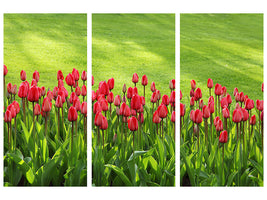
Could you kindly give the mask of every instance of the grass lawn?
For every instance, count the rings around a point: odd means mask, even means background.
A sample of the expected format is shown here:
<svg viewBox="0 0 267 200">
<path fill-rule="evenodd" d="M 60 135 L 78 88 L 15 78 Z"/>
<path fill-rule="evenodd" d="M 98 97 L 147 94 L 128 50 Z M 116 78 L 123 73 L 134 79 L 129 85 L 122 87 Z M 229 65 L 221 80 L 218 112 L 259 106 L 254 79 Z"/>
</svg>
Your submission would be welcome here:
<svg viewBox="0 0 267 200">
<path fill-rule="evenodd" d="M 82 71 L 87 69 L 87 14 L 4 14 L 4 63 L 8 69 L 8 73 L 6 77 L 6 84 L 10 82 L 19 86 L 21 82 L 20 77 L 20 72 L 22 69 L 26 71 L 28 81 L 31 85 L 32 75 L 35 70 L 39 71 L 40 75 L 38 86 L 43 86 L 48 87 L 52 90 L 57 84 L 57 71 L 61 69 L 65 78 L 68 73 L 71 73 L 73 68 L 78 69 L 81 75 Z M 70 89 L 64 81 L 66 89 L 70 92 Z"/>
<path fill-rule="evenodd" d="M 148 86 L 146 90 L 146 101 L 150 101 L 151 93 L 150 88 L 151 82 L 155 82 L 156 88 L 161 91 L 161 95 L 166 94 L 170 95 L 169 82 L 170 80 L 175 78 L 175 14 L 92 14 L 92 73 L 95 79 L 95 85 L 93 86 L 93 90 L 97 90 L 98 84 L 101 80 L 107 80 L 112 77 L 115 79 L 114 96 L 118 94 L 122 94 L 122 87 L 125 82 L 127 87 L 134 87 L 132 80 L 133 73 L 137 73 L 139 77 L 139 81 L 137 86 L 141 95 L 143 95 L 143 87 L 141 84 L 141 79 L 144 74 L 146 74 L 148 78 Z"/>
<path fill-rule="evenodd" d="M 205 105 L 207 103 L 209 92 L 208 93 L 207 82 L 208 78 L 212 78 L 214 84 L 219 83 L 223 86 L 227 86 L 227 91 L 234 99 L 233 92 L 235 87 L 242 91 L 254 100 L 259 99 L 263 99 L 263 94 L 261 91 L 261 85 L 263 81 L 263 14 L 180 14 L 180 83 L 181 90 L 185 98 L 181 101 L 189 106 L 189 100 L 187 98 L 191 89 L 190 80 L 195 79 L 197 86 L 201 88 Z"/>
</svg>

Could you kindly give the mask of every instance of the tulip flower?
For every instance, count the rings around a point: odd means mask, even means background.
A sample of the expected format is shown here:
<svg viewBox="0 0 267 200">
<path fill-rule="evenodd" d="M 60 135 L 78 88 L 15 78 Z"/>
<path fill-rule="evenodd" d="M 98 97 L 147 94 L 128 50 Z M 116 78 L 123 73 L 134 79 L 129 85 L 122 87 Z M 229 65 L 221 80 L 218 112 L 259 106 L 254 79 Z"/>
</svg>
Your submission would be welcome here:
<svg viewBox="0 0 267 200">
<path fill-rule="evenodd" d="M 151 84 L 151 91 L 154 92 L 155 92 L 156 88 L 155 87 L 155 83 L 153 81 Z"/>
<path fill-rule="evenodd" d="M 4 118 L 4 120 L 8 125 L 8 140 L 9 152 L 11 149 L 11 145 L 10 147 L 11 143 L 11 127 L 12 115 L 10 110 L 6 110 Z"/>
<path fill-rule="evenodd" d="M 107 83 L 108 85 L 109 91 L 111 91 L 114 87 L 114 78 L 110 78 L 112 79 L 109 79 Z"/>
<path fill-rule="evenodd" d="M 35 79 L 38 84 L 39 80 L 40 76 L 38 71 L 34 71 L 33 75 L 33 79 Z"/>
<path fill-rule="evenodd" d="M 171 79 L 173 80 L 170 80 L 169 85 L 170 90 L 171 88 L 171 93 L 175 88 L 175 79 Z M 181 97 L 180 96 L 180 98 L 181 98 Z"/>
<path fill-rule="evenodd" d="M 240 123 L 242 119 L 242 114 L 240 110 L 241 109 L 235 109 L 233 112 L 233 114 L 232 119 L 235 124 L 236 122 L 237 137 L 237 142 L 238 140 L 238 131 L 239 133 L 238 128 L 238 123 Z"/>
<path fill-rule="evenodd" d="M 202 120 L 203 115 L 201 111 L 202 110 L 196 109 L 194 113 L 194 119 L 195 121 L 193 122 L 197 124 L 198 127 L 201 122 L 202 122 L 203 118 Z M 198 150 L 199 148 L 199 132 L 197 132 L 198 144 Z"/>
<path fill-rule="evenodd" d="M 135 85 L 136 87 L 136 83 L 137 83 L 139 78 L 137 74 L 138 73 L 134 73 L 132 79 L 132 81 Z"/>
<path fill-rule="evenodd" d="M 195 80 L 191 80 L 191 86 L 192 90 L 195 90 L 196 86 L 196 84 Z"/>
<path fill-rule="evenodd" d="M 204 105 L 202 110 L 203 114 L 204 121 L 205 127 L 205 140 L 206 138 L 205 142 L 206 140 L 206 144 L 207 146 L 208 136 L 208 122 L 207 120 L 210 116 L 210 110 L 208 106 L 206 105 Z"/>
<path fill-rule="evenodd" d="M 102 111 L 102 108 L 99 102 L 98 101 L 94 104 L 93 109 L 93 113 L 96 114 L 97 114 L 97 113 Z"/>
<path fill-rule="evenodd" d="M 91 83 L 93 87 L 94 83 L 94 76 L 92 74 L 92 79 L 91 77 L 92 83 Z"/>
<path fill-rule="evenodd" d="M 264 92 L 264 84 L 263 82 L 261 88 L 262 92 Z"/>
<path fill-rule="evenodd" d="M 72 122 L 72 130 L 71 145 L 71 152 L 73 149 L 73 143 L 74 127 L 74 121 L 78 121 L 77 120 L 78 115 L 75 107 L 71 106 L 68 111 L 68 120 Z"/>
<path fill-rule="evenodd" d="M 61 70 L 58 70 L 57 75 L 57 80 L 64 80 L 64 78 L 63 74 Z"/>
<path fill-rule="evenodd" d="M 128 127 L 132 132 L 133 130 L 133 152 L 135 148 L 134 147 L 134 132 L 138 130 L 138 121 L 137 120 L 134 116 L 129 119 L 128 120 Z"/>
<path fill-rule="evenodd" d="M 81 91 L 79 86 L 78 85 L 75 89 L 75 92 L 76 96 L 80 96 L 81 95 Z"/>
<path fill-rule="evenodd" d="M 81 77 L 81 78 L 83 81 L 83 85 L 85 85 L 85 81 L 87 81 L 87 72 L 85 71 L 83 71 Z"/>
<path fill-rule="evenodd" d="M 65 78 L 65 83 L 66 81 L 67 85 L 71 86 L 71 91 L 73 92 L 72 86 L 73 88 L 75 85 L 75 80 L 72 74 L 70 72 Z"/>
<path fill-rule="evenodd" d="M 191 97 L 190 102 L 190 107 L 192 107 L 193 109 L 194 104 L 195 100 L 194 102 L 194 97 Z"/>
<path fill-rule="evenodd" d="M 21 70 L 20 75 L 21 80 L 24 81 L 26 80 L 26 72 L 23 70 Z"/>
<path fill-rule="evenodd" d="M 84 102 L 84 98 L 85 98 L 87 94 L 87 90 L 86 85 L 83 85 L 82 88 L 81 95 L 83 96 L 83 100 Z M 78 88 L 78 87 L 77 86 L 77 88 Z"/>
<path fill-rule="evenodd" d="M 207 82 L 207 86 L 209 89 L 209 93 L 211 97 L 211 88 L 213 88 L 213 80 L 209 78 Z"/>
<path fill-rule="evenodd" d="M 167 106 L 169 105 L 169 99 L 168 95 L 163 95 L 162 98 L 162 103 Z"/>
<path fill-rule="evenodd" d="M 225 130 L 221 132 L 219 138 L 219 142 L 222 143 L 223 147 L 222 152 L 223 156 L 222 154 L 223 159 L 222 160 L 222 166 L 224 171 L 224 143 L 227 143 L 228 139 L 228 134 L 226 130 Z"/>
<path fill-rule="evenodd" d="M 195 101 L 199 101 L 202 97 L 202 93 L 200 88 L 197 88 L 194 93 L 194 95 Z"/>
<path fill-rule="evenodd" d="M 142 84 L 144 87 L 144 98 L 145 96 L 145 87 L 148 83 L 148 79 L 146 75 L 143 75 L 142 78 Z"/>
</svg>

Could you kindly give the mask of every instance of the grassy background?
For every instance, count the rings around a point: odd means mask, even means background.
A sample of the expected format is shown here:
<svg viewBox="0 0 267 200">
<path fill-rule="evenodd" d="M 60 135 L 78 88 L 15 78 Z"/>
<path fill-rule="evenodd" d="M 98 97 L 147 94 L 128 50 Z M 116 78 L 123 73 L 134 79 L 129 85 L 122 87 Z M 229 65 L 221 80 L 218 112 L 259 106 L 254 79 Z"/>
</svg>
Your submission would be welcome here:
<svg viewBox="0 0 267 200">
<path fill-rule="evenodd" d="M 26 71 L 28 83 L 31 83 L 32 75 L 35 70 L 39 71 L 40 75 L 38 86 L 43 86 L 48 87 L 52 90 L 57 84 L 57 71 L 61 69 L 65 78 L 66 74 L 71 73 L 74 67 L 79 70 L 81 76 L 82 71 L 87 69 L 87 14 L 4 14 L 4 63 L 8 69 L 8 73 L 6 77 L 6 84 L 10 82 L 19 86 L 21 82 L 20 77 L 20 72 L 22 69 Z M 64 81 L 66 89 L 71 90 Z"/>
<path fill-rule="evenodd" d="M 180 85 L 183 95 L 188 97 L 191 88 L 190 81 L 195 78 L 197 86 L 201 88 L 203 96 L 204 103 L 207 103 L 209 93 L 207 86 L 207 79 L 212 77 L 214 85 L 219 82 L 222 86 L 227 86 L 227 91 L 234 99 L 233 92 L 235 87 L 242 91 L 254 100 L 259 99 L 263 99 L 263 94 L 261 91 L 261 85 L 263 81 L 263 14 L 180 14 Z M 181 102 L 189 103 L 186 97 Z"/>
<path fill-rule="evenodd" d="M 143 87 L 141 84 L 141 78 L 145 73 L 148 78 L 148 86 L 146 90 L 146 101 L 150 101 L 151 93 L 150 88 L 151 82 L 155 82 L 156 88 L 161 91 L 161 95 L 166 94 L 170 95 L 169 85 L 169 81 L 175 78 L 175 14 L 92 14 L 92 73 L 95 79 L 95 85 L 93 86 L 93 90 L 97 90 L 98 84 L 101 80 L 107 80 L 112 77 L 115 79 L 115 86 L 113 90 L 114 96 L 122 93 L 122 87 L 125 82 L 127 87 L 133 87 L 132 79 L 133 73 L 137 73 L 139 77 L 139 81 L 137 85 L 139 91 L 143 96 Z"/>
</svg>

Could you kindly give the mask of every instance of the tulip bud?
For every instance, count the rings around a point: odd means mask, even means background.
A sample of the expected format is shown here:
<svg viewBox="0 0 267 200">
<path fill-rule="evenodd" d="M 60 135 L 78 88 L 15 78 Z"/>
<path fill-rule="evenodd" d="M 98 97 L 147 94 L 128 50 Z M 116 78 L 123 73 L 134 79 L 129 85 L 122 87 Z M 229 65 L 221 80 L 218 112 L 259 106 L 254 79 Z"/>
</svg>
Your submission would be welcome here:
<svg viewBox="0 0 267 200">
<path fill-rule="evenodd" d="M 175 123 L 175 111 L 173 111 L 171 117 L 171 122 Z"/>
<path fill-rule="evenodd" d="M 78 116 L 77 112 L 75 107 L 71 106 L 68 111 L 68 120 L 71 121 L 76 121 Z"/>
<path fill-rule="evenodd" d="M 67 85 L 71 86 L 75 86 L 75 81 L 73 75 L 70 73 L 66 76 L 65 81 L 67 84 Z"/>
<path fill-rule="evenodd" d="M 77 69 L 73 68 L 72 74 L 75 81 L 78 81 L 79 79 L 79 73 Z"/>
<path fill-rule="evenodd" d="M 190 106 L 194 106 L 194 97 L 191 97 L 190 102 Z"/>
<path fill-rule="evenodd" d="M 128 127 L 131 131 L 135 131 L 138 130 L 138 121 L 137 120 L 134 116 L 132 117 L 128 120 Z"/>
<path fill-rule="evenodd" d="M 202 93 L 200 88 L 197 88 L 194 94 L 194 97 L 196 101 L 197 101 L 202 98 Z"/>
<path fill-rule="evenodd" d="M 250 123 L 251 125 L 255 125 L 256 123 L 256 116 L 254 115 L 252 115 L 250 119 Z"/>
<path fill-rule="evenodd" d="M 157 124 L 161 122 L 161 117 L 160 119 L 157 109 L 153 114 L 153 123 L 156 123 Z"/>
<path fill-rule="evenodd" d="M 190 120 L 194 122 L 195 122 L 195 111 L 193 110 L 191 110 L 190 115 Z"/>
<path fill-rule="evenodd" d="M 60 80 L 64 80 L 64 78 L 63 74 L 61 70 L 58 70 L 57 75 L 57 80 L 59 81 Z"/>
<path fill-rule="evenodd" d="M 229 109 L 226 107 L 224 107 L 222 111 L 224 119 L 225 118 L 230 118 L 230 116 Z"/>
<path fill-rule="evenodd" d="M 78 96 L 80 96 L 81 92 L 80 87 L 78 85 L 75 90 L 75 94 Z"/>
<path fill-rule="evenodd" d="M 256 100 L 256 107 L 259 111 L 263 111 L 264 105 L 264 101 L 262 100 Z"/>
<path fill-rule="evenodd" d="M 215 127 L 216 131 L 222 131 L 223 129 L 223 124 L 221 120 L 219 119 L 217 122 Z"/>
<path fill-rule="evenodd" d="M 226 96 L 227 92 L 227 89 L 224 85 L 222 88 L 222 95 L 225 96 Z"/>
<path fill-rule="evenodd" d="M 153 81 L 151 84 L 151 91 L 154 92 L 155 92 L 156 87 L 155 89 L 155 83 Z"/>
<path fill-rule="evenodd" d="M 202 109 L 204 104 L 203 101 L 203 100 L 202 98 L 199 102 L 199 108 Z"/>
<path fill-rule="evenodd" d="M 162 99 L 162 103 L 167 106 L 169 105 L 169 99 L 168 95 L 163 95 Z"/>
<path fill-rule="evenodd" d="M 228 139 L 228 135 L 226 130 L 225 130 L 221 132 L 219 138 L 219 142 L 222 143 L 227 143 Z"/>
<path fill-rule="evenodd" d="M 234 95 L 235 97 L 238 92 L 238 88 L 234 88 L 233 96 Z"/>
<path fill-rule="evenodd" d="M 8 93 L 12 93 L 12 85 L 13 84 L 9 83 L 7 85 L 7 91 Z"/>
<path fill-rule="evenodd" d="M 235 109 L 233 112 L 233 116 L 232 119 L 234 123 L 239 123 L 242 119 L 242 114 L 240 110 L 239 109 Z"/>
<path fill-rule="evenodd" d="M 39 80 L 40 76 L 38 71 L 35 71 L 33 74 L 33 79 L 35 79 L 38 84 Z"/>
<path fill-rule="evenodd" d="M 92 74 L 92 87 L 94 84 L 94 76 Z"/>
<path fill-rule="evenodd" d="M 213 80 L 209 78 L 207 82 L 207 86 L 208 88 L 212 88 L 213 86 Z"/>
<path fill-rule="evenodd" d="M 208 106 L 206 105 L 204 105 L 203 108 L 203 118 L 209 118 L 210 116 L 210 111 Z"/>
<path fill-rule="evenodd" d="M 114 78 L 110 78 L 112 79 L 109 79 L 107 83 L 108 85 L 109 90 L 112 90 L 114 87 Z"/>
<path fill-rule="evenodd" d="M 5 123 L 6 122 L 11 122 L 12 118 L 11 111 L 10 110 L 6 110 L 4 118 Z"/>
<path fill-rule="evenodd" d="M 191 87 L 194 91 L 196 87 L 196 83 L 195 80 L 191 80 Z"/>
<path fill-rule="evenodd" d="M 126 93 L 126 84 L 124 84 L 122 90 L 123 93 Z"/>
<path fill-rule="evenodd" d="M 162 118 L 166 118 L 168 113 L 167 107 L 163 104 L 162 104 L 158 107 L 157 111 L 158 110 L 159 117 Z"/>
<path fill-rule="evenodd" d="M 36 86 L 32 86 L 29 90 L 28 97 L 28 101 L 33 102 L 38 102 L 39 98 L 39 91 L 37 87 Z"/>
<path fill-rule="evenodd" d="M 181 103 L 180 104 L 180 117 L 185 115 L 185 105 Z"/>
<path fill-rule="evenodd" d="M 5 77 L 8 72 L 6 65 L 3 65 L 3 69 L 4 75 Z"/>
<path fill-rule="evenodd" d="M 23 70 L 21 70 L 20 75 L 21 80 L 24 81 L 26 80 L 26 72 Z"/>
<path fill-rule="evenodd" d="M 222 86 L 220 84 L 216 83 L 215 86 L 215 95 L 220 96 L 222 93 Z"/>
<path fill-rule="evenodd" d="M 148 80 L 146 75 L 143 75 L 142 78 L 142 85 L 145 86 L 148 84 Z"/>
<path fill-rule="evenodd" d="M 85 81 L 87 80 L 87 72 L 85 71 L 83 71 L 81 77 L 82 80 Z"/>
<path fill-rule="evenodd" d="M 36 115 L 37 116 L 41 114 L 40 104 L 39 106 L 39 104 L 35 104 L 34 109 L 34 115 Z"/>
<path fill-rule="evenodd" d="M 55 104 L 56 107 L 61 108 L 63 106 L 62 97 L 59 95 L 58 94 Z"/>
<path fill-rule="evenodd" d="M 137 74 L 138 73 L 134 73 L 132 78 L 132 82 L 136 84 L 137 83 L 139 78 Z"/>
</svg>

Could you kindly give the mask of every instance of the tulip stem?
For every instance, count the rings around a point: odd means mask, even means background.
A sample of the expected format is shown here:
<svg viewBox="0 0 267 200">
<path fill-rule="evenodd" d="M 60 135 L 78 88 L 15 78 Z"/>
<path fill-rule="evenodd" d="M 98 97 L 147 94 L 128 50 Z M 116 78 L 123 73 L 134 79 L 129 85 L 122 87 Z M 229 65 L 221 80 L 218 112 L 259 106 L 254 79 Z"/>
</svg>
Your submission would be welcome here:
<svg viewBox="0 0 267 200">
<path fill-rule="evenodd" d="M 35 122 L 34 115 L 35 117 L 34 110 L 34 102 L 32 102 L 33 108 L 33 139 L 34 137 L 35 138 L 35 127 L 34 124 L 35 126 Z M 35 139 L 34 140 L 34 144 L 35 143 Z"/>
<path fill-rule="evenodd" d="M 11 124 L 11 122 L 6 123 L 8 124 L 8 145 L 9 153 L 11 151 L 10 146 L 11 140 L 10 142 L 11 135 L 10 137 L 11 133 L 10 132 L 11 128 L 10 130 Z"/>
<path fill-rule="evenodd" d="M 16 148 L 16 117 L 15 115 L 14 122 L 14 126 L 15 130 L 14 135 L 14 145 L 13 143 L 14 147 L 14 152 Z"/>
<path fill-rule="evenodd" d="M 238 141 L 238 123 L 236 123 L 236 127 L 237 137 L 237 143 Z"/>
<path fill-rule="evenodd" d="M 174 142 L 175 140 L 175 121 L 173 124 L 173 132 Z"/>
<path fill-rule="evenodd" d="M 47 130 L 47 113 L 45 111 L 45 136 L 46 138 Z"/>
<path fill-rule="evenodd" d="M 197 140 L 198 152 L 199 150 L 199 128 L 197 123 L 197 138 L 198 142 Z"/>
<path fill-rule="evenodd" d="M 57 111 L 58 117 L 58 127 L 57 140 L 59 140 L 60 136 L 60 109 L 58 106 L 58 113 Z"/>
<path fill-rule="evenodd" d="M 223 142 L 222 155 L 222 166 L 223 170 L 222 168 L 223 171 L 223 175 L 224 173 L 224 144 Z"/>
<path fill-rule="evenodd" d="M 99 128 L 100 130 L 99 125 L 97 130 L 98 130 L 97 136 L 98 138 L 97 137 L 98 144 L 99 146 L 100 142 L 100 132 Z"/>
<path fill-rule="evenodd" d="M 84 114 L 84 141 L 86 145 L 87 143 L 87 127 L 86 129 L 87 125 L 87 118 Z"/>
<path fill-rule="evenodd" d="M 145 96 L 145 84 L 144 86 L 144 98 Z"/>
<path fill-rule="evenodd" d="M 213 135 L 212 128 L 212 120 L 213 122 L 212 117 L 212 112 L 210 115 L 210 129 L 211 141 L 213 144 L 212 135 Z"/>
<path fill-rule="evenodd" d="M 204 118 L 205 130 L 205 139 L 206 145 L 208 148 L 208 125 L 207 118 Z"/>
<path fill-rule="evenodd" d="M 264 143 L 264 138 L 263 125 L 263 121 L 262 120 L 261 125 L 262 139 L 262 153 L 264 149 L 263 150 L 264 145 L 263 147 Z"/>
<path fill-rule="evenodd" d="M 104 151 L 104 128 L 102 131 L 102 139 L 103 145 L 102 143 L 103 147 L 103 153 Z"/>
</svg>

